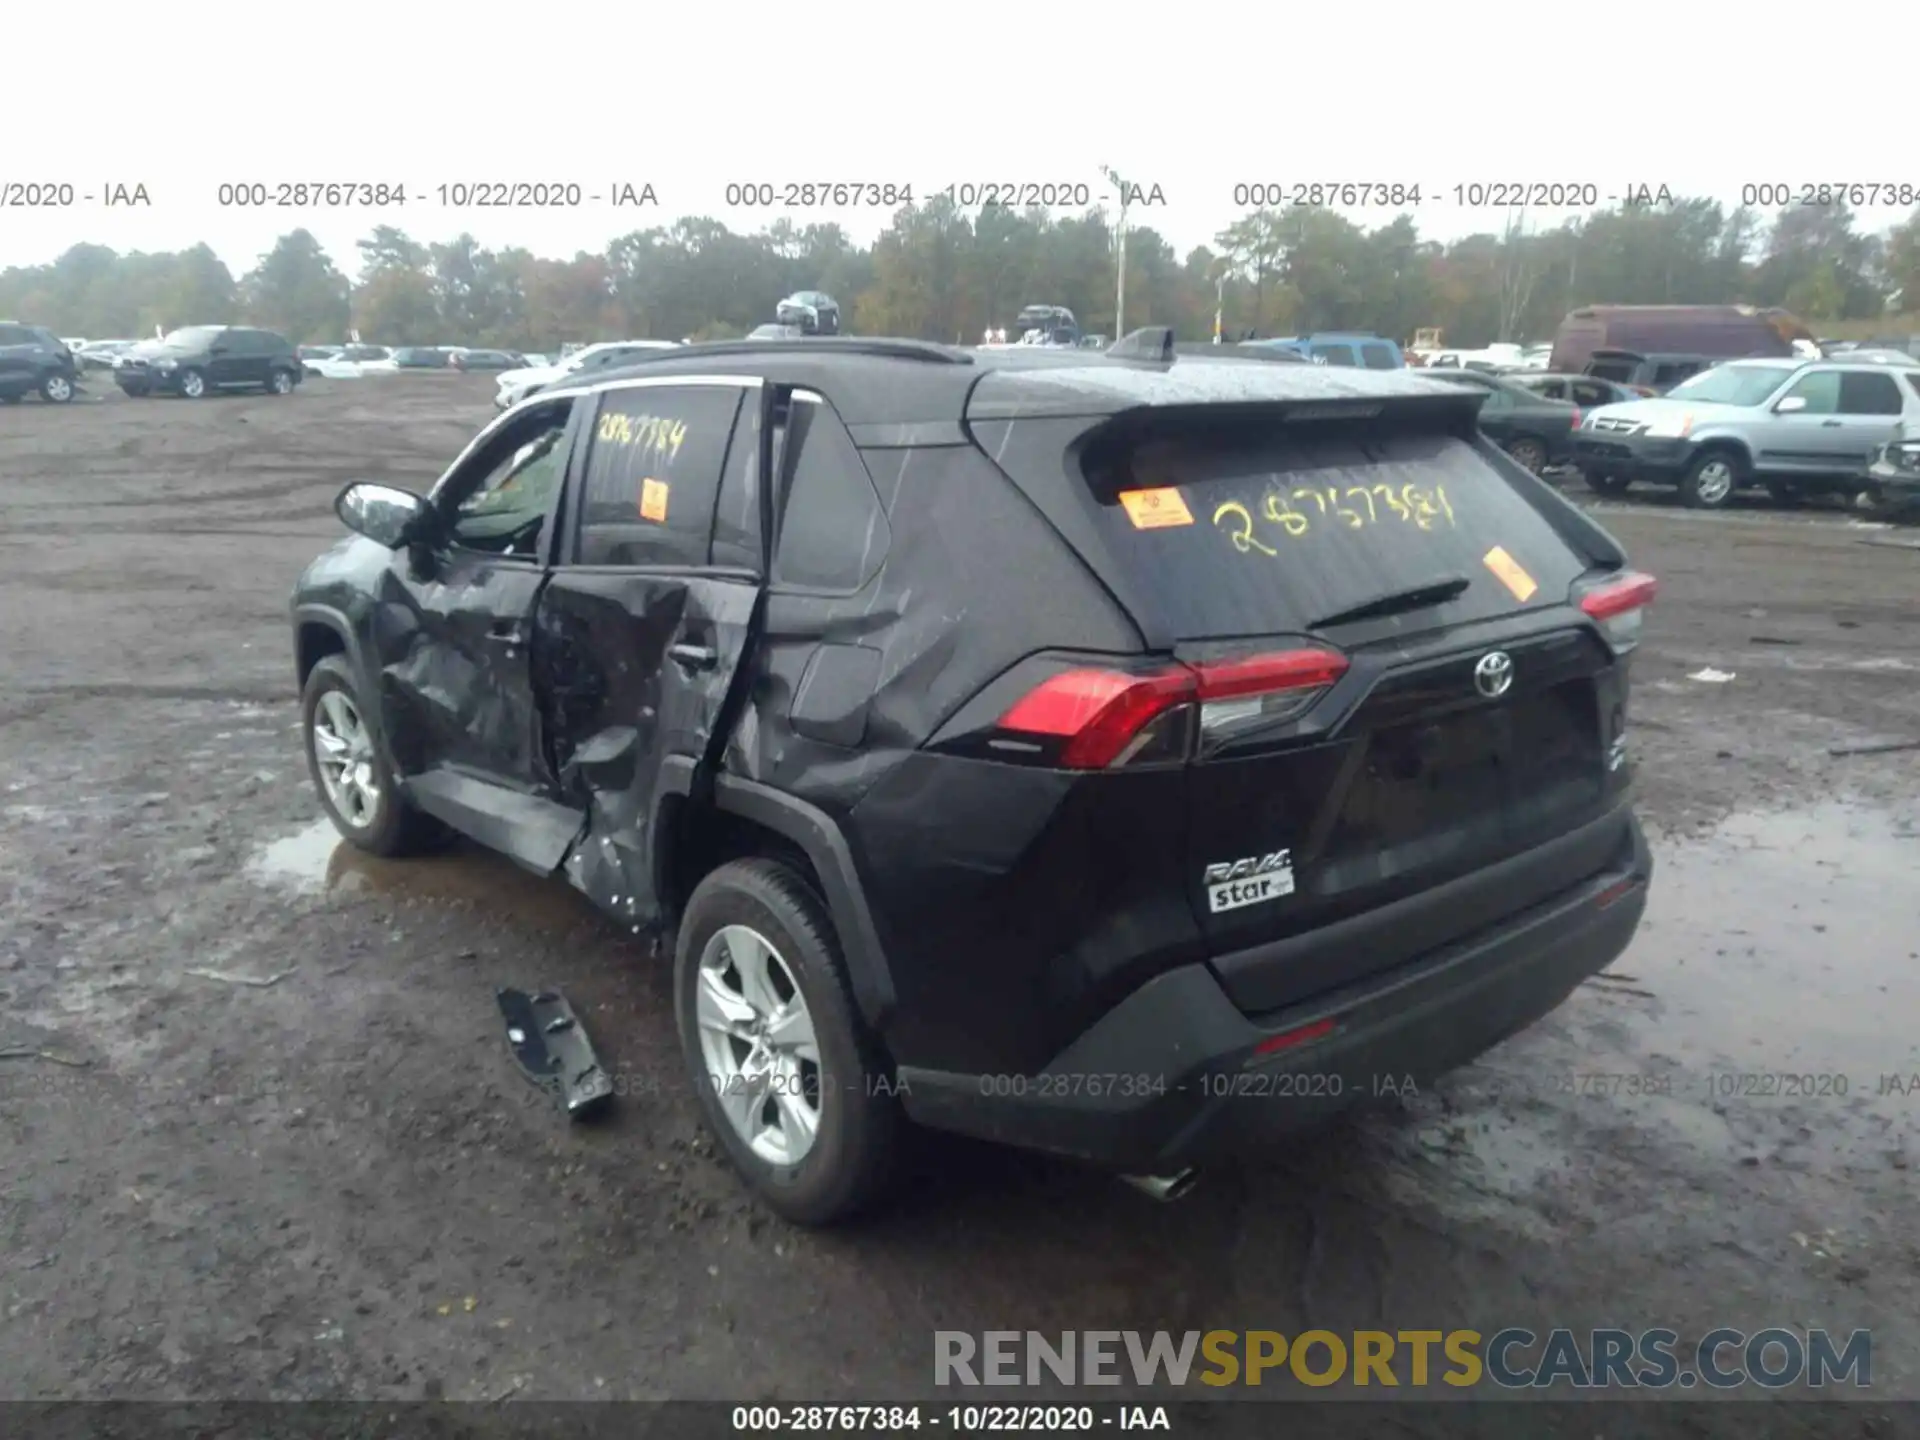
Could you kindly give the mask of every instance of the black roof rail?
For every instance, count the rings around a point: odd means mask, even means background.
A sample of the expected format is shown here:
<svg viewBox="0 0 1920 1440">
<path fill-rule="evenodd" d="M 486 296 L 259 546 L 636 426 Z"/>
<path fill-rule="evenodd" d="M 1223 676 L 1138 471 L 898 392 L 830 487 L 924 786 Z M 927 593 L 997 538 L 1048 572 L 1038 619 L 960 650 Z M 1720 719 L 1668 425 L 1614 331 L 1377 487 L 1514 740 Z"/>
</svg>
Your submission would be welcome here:
<svg viewBox="0 0 1920 1440">
<path fill-rule="evenodd" d="M 749 356 L 821 353 L 922 361 L 930 363 L 968 365 L 975 363 L 971 354 L 956 347 L 921 340 L 851 336 L 804 336 L 756 340 L 748 339 L 695 342 L 649 352 L 630 362 L 623 362 L 618 368 L 664 362 L 693 355 Z"/>
<path fill-rule="evenodd" d="M 1171 363 L 1176 357 L 1175 335 L 1171 327 L 1152 326 L 1136 329 L 1109 346 L 1104 353 L 1111 358 L 1137 360 L 1155 363 Z"/>
</svg>

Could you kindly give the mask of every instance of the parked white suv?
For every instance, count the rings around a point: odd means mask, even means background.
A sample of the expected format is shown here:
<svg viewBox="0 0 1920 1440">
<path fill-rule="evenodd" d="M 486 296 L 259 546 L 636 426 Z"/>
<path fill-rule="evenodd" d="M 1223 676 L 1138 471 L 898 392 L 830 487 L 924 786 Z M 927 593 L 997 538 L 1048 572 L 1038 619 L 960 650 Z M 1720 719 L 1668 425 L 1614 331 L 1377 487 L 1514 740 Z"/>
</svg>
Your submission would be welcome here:
<svg viewBox="0 0 1920 1440">
<path fill-rule="evenodd" d="M 498 376 L 495 404 L 498 409 L 504 410 L 533 394 L 561 380 L 631 362 L 662 349 L 675 348 L 677 342 L 652 340 L 631 340 L 587 345 L 567 355 L 559 364 L 507 371 Z"/>
<path fill-rule="evenodd" d="M 1574 439 L 1575 459 L 1595 493 L 1620 494 L 1637 481 L 1676 485 L 1685 505 L 1714 510 L 1726 506 L 1740 488 L 1761 484 L 1782 504 L 1816 492 L 1855 496 L 1866 488 L 1866 472 L 1884 445 L 1907 423 L 1920 421 L 1920 366 L 1855 361 L 1844 357 L 1811 362 L 1790 358 L 1749 359 L 1719 364 L 1682 382 L 1665 396 L 1600 407 L 1589 413 Z"/>
</svg>

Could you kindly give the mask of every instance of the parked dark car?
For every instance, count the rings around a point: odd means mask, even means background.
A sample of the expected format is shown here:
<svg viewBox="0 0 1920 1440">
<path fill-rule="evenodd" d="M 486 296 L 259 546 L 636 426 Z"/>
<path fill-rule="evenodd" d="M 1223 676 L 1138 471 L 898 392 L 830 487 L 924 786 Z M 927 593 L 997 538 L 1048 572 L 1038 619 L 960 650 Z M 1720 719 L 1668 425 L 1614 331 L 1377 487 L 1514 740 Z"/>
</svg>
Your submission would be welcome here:
<svg viewBox="0 0 1920 1440">
<path fill-rule="evenodd" d="M 1516 461 L 1535 474 L 1571 462 L 1573 438 L 1581 422 L 1581 409 L 1563 401 L 1547 399 L 1513 379 L 1466 366 L 1423 368 L 1422 376 L 1453 383 L 1486 396 L 1480 412 L 1480 427 Z"/>
<path fill-rule="evenodd" d="M 1584 373 L 1611 381 L 1637 393 L 1637 399 L 1661 396 L 1693 376 L 1724 362 L 1727 357 L 1696 353 L 1659 352 L 1646 354 L 1621 350 L 1596 350 L 1587 362 Z"/>
<path fill-rule="evenodd" d="M 1513 370 L 1502 372 L 1503 378 L 1544 398 L 1572 404 L 1584 411 L 1606 404 L 1622 403 L 1644 397 L 1644 392 L 1599 376 L 1558 374 L 1553 372 Z"/>
<path fill-rule="evenodd" d="M 390 358 L 397 369 L 450 369 L 452 351 L 433 347 L 402 347 L 393 350 Z"/>
<path fill-rule="evenodd" d="M 248 327 L 203 324 L 175 330 L 159 340 L 136 345 L 117 358 L 113 373 L 115 382 L 129 397 L 165 393 L 198 399 L 223 390 L 258 388 L 276 395 L 289 395 L 303 378 L 303 362 L 289 341 L 272 332 Z"/>
<path fill-rule="evenodd" d="M 1628 671 L 1654 585 L 1586 515 L 1515 465 L 1479 433 L 1480 396 L 1398 373 L 1175 354 L 1166 333 L 1114 355 L 1033 347 L 975 352 L 914 341 L 808 339 L 690 346 L 526 400 L 479 433 L 424 498 L 375 482 L 349 486 L 336 507 L 353 534 L 311 563 L 292 594 L 292 635 L 310 771 L 327 814 L 354 845 L 396 855 L 451 827 L 582 890 L 624 930 L 673 932 L 673 1001 L 690 1079 L 723 1150 L 775 1210 L 803 1224 L 840 1219 L 881 1192 L 904 1119 L 1095 1162 L 1177 1195 L 1200 1162 L 1315 1123 L 1369 1094 L 1446 1072 L 1537 1019 L 1622 952 L 1642 918 L 1652 863 L 1629 797 Z"/>
<path fill-rule="evenodd" d="M 516 352 L 486 349 L 467 349 L 454 352 L 450 358 L 452 367 L 463 371 L 474 372 L 505 371 L 527 367 L 527 359 Z"/>
<path fill-rule="evenodd" d="M 70 403 L 77 389 L 79 365 L 73 352 L 49 329 L 16 321 L 0 321 L 0 402 L 16 403 L 28 394 L 38 393 L 44 401 L 57 404 Z"/>
<path fill-rule="evenodd" d="M 841 318 L 839 305 L 831 296 L 819 291 L 799 291 L 780 301 L 776 306 L 775 323 L 795 326 L 808 335 L 833 336 L 840 332 Z"/>
</svg>

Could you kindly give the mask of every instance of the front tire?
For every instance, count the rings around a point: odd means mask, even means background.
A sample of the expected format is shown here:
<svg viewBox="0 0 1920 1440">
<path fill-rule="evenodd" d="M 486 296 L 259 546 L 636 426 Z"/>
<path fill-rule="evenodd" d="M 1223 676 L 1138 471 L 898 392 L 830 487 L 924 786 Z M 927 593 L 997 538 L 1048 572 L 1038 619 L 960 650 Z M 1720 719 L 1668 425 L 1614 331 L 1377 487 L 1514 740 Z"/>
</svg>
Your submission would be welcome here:
<svg viewBox="0 0 1920 1440">
<path fill-rule="evenodd" d="M 180 393 L 183 397 L 190 399 L 200 399 L 211 393 L 211 388 L 208 384 L 203 373 L 197 369 L 188 368 L 180 374 L 178 382 Z"/>
<path fill-rule="evenodd" d="M 823 903 L 795 871 L 775 861 L 750 859 L 728 862 L 705 877 L 687 904 L 676 942 L 675 1005 L 682 1046 L 705 1117 L 736 1168 L 769 1207 L 796 1225 L 826 1226 L 852 1218 L 883 1195 L 892 1177 L 902 1121 L 883 1054 L 856 1012 L 836 936 Z"/>
<path fill-rule="evenodd" d="M 1680 493 L 1683 503 L 1691 508 L 1714 510 L 1724 509 L 1731 501 L 1741 481 L 1741 464 L 1735 456 L 1725 450 L 1710 450 L 1697 457 L 1690 465 L 1680 484 Z"/>
<path fill-rule="evenodd" d="M 412 808 L 402 795 L 376 741 L 351 668 L 343 656 L 335 655 L 320 659 L 309 676 L 302 695 L 302 731 L 311 779 L 329 818 L 347 841 L 371 854 L 392 857 L 431 849 L 444 835 L 443 826 Z"/>
<path fill-rule="evenodd" d="M 42 398 L 49 403 L 58 404 L 70 403 L 74 397 L 75 389 L 73 381 L 63 373 L 53 372 L 44 377 L 39 387 Z"/>
<path fill-rule="evenodd" d="M 291 393 L 295 384 L 295 377 L 291 372 L 283 368 L 276 368 L 271 374 L 264 387 L 267 392 L 276 396 L 285 396 Z"/>
</svg>

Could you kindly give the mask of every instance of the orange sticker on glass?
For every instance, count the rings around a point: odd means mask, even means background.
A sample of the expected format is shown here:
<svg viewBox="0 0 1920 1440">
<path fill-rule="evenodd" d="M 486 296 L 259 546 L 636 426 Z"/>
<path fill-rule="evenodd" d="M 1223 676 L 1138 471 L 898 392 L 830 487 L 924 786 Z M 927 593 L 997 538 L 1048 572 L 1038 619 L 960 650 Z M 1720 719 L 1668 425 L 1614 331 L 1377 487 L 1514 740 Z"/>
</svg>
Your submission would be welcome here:
<svg viewBox="0 0 1920 1440">
<path fill-rule="evenodd" d="M 664 482 L 650 478 L 643 480 L 639 508 L 643 519 L 657 523 L 663 523 L 667 520 L 669 486 Z"/>
<path fill-rule="evenodd" d="M 1531 575 L 1501 547 L 1496 546 L 1483 556 L 1483 563 L 1509 590 L 1519 602 L 1524 603 L 1537 591 L 1538 585 Z"/>
<path fill-rule="evenodd" d="M 1192 525 L 1194 518 L 1177 487 L 1155 488 L 1120 492 L 1119 498 L 1135 528 L 1145 529 Z"/>
</svg>

